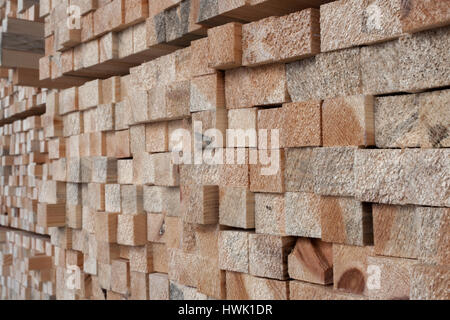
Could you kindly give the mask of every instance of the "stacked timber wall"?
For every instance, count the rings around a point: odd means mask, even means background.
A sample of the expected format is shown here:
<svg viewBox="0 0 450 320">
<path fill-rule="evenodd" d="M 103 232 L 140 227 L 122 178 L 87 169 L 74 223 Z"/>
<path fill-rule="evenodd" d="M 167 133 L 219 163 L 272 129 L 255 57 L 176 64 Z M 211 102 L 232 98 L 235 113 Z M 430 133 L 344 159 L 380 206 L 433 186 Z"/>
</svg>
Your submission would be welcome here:
<svg viewBox="0 0 450 320">
<path fill-rule="evenodd" d="M 157 0 L 2 0 L 0 6 L 2 20 L 0 58 L 0 299 L 9 299 L 383 299 L 449 299 L 450 238 L 450 1 L 446 0 Z"/>
</svg>

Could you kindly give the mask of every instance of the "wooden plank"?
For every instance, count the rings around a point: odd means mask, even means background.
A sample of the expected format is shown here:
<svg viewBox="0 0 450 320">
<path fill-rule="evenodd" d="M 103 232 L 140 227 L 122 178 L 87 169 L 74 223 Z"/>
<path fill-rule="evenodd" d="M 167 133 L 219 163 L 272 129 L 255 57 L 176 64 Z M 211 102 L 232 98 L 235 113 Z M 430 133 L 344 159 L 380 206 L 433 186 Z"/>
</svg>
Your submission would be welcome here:
<svg viewBox="0 0 450 320">
<path fill-rule="evenodd" d="M 364 247 L 333 244 L 333 283 L 334 289 L 338 289 L 347 292 L 360 295 L 368 295 L 368 286 L 367 286 L 369 274 L 368 263 L 368 257 L 374 254 L 372 246 L 366 246 Z"/>
<path fill-rule="evenodd" d="M 37 224 L 43 227 L 64 227 L 66 224 L 66 211 L 65 204 L 53 204 L 39 203 L 37 213 Z"/>
<path fill-rule="evenodd" d="M 134 215 L 143 213 L 143 187 L 139 185 L 121 185 L 121 212 L 124 214 L 130 214 Z"/>
<path fill-rule="evenodd" d="M 131 184 L 133 180 L 133 160 L 131 159 L 121 159 L 117 161 L 117 172 L 118 176 L 117 178 L 117 182 L 121 184 Z"/>
<path fill-rule="evenodd" d="M 234 272 L 226 271 L 227 297 L 228 300 L 249 300 L 253 299 L 260 300 L 287 300 L 289 290 L 287 281 L 282 281 L 270 279 L 256 277 L 243 273 Z"/>
<path fill-rule="evenodd" d="M 254 194 L 250 192 L 247 188 L 229 187 L 221 187 L 219 193 L 219 224 L 228 226 L 246 229 L 251 229 L 255 227 L 255 201 Z"/>
<path fill-rule="evenodd" d="M 257 148 L 257 115 L 258 111 L 257 108 L 246 108 L 244 109 L 238 109 L 228 110 L 228 129 L 233 129 L 233 131 L 227 132 L 226 141 L 227 147 L 230 148 L 238 147 L 239 148 Z M 243 138 L 244 136 L 245 140 Z"/>
<path fill-rule="evenodd" d="M 196 287 L 198 282 L 199 273 L 195 271 L 196 269 L 197 258 L 195 254 L 184 252 L 178 249 L 169 249 L 169 271 L 168 276 L 170 281 L 175 281 L 181 284 L 192 287 Z"/>
<path fill-rule="evenodd" d="M 154 271 L 157 272 L 164 273 L 168 273 L 169 271 L 169 253 L 167 249 L 165 244 L 159 243 L 153 243 L 152 246 L 152 255 Z"/>
<path fill-rule="evenodd" d="M 238 68 L 226 71 L 224 76 L 228 79 L 225 84 L 225 95 L 228 109 L 258 106 L 261 105 L 275 105 L 285 103 L 290 101 L 287 91 L 285 66 L 281 64 L 275 64 L 271 65 L 252 68 Z"/>
<path fill-rule="evenodd" d="M 314 57 L 287 64 L 286 69 L 287 87 L 292 101 L 297 102 L 330 98 L 334 98 L 340 96 L 348 96 L 361 94 L 363 86 L 361 79 L 360 48 L 351 48 L 349 49 L 318 54 Z"/>
<path fill-rule="evenodd" d="M 152 155 L 148 153 L 144 152 L 140 152 L 133 155 L 134 156 L 133 161 L 132 176 L 132 180 L 140 184 L 155 184 L 155 163 Z"/>
<path fill-rule="evenodd" d="M 315 100 L 301 103 L 292 103 L 284 104 L 281 109 L 281 119 L 280 146 L 287 148 L 313 146 L 321 146 L 324 138 L 325 130 L 324 125 L 325 117 L 323 104 L 319 101 Z"/>
<path fill-rule="evenodd" d="M 373 146 L 375 143 L 374 130 L 374 101 L 372 96 L 352 96 L 350 97 L 341 97 L 333 99 L 328 99 L 323 102 L 322 109 L 323 141 L 323 146 L 346 146 L 350 145 L 361 146 Z M 345 117 L 341 116 L 345 113 Z"/>
<path fill-rule="evenodd" d="M 411 282 L 412 280 L 410 275 L 417 262 L 416 260 L 385 257 L 368 257 L 368 263 L 374 271 L 375 269 L 374 275 L 378 275 L 381 279 L 379 279 L 379 283 L 374 283 L 369 289 L 369 297 L 372 299 L 387 299 L 404 300 L 410 298 Z M 377 273 L 379 269 L 381 272 Z"/>
<path fill-rule="evenodd" d="M 332 244 L 323 241 L 319 239 L 298 238 L 294 248 L 288 257 L 288 272 L 290 277 L 294 279 L 320 284 L 331 284 L 333 281 L 333 257 Z"/>
<path fill-rule="evenodd" d="M 156 123 L 146 124 L 145 128 L 146 140 L 146 151 L 151 153 L 160 152 L 165 152 L 169 151 L 168 148 L 169 137 L 168 134 L 168 122 L 158 122 Z"/>
<path fill-rule="evenodd" d="M 411 0 L 413 1 L 402 2 L 401 4 L 400 19 L 402 27 L 402 31 L 407 33 L 418 32 L 423 30 L 435 28 L 447 25 L 450 23 L 450 14 L 448 10 L 448 0 L 441 1 L 419 0 Z"/>
<path fill-rule="evenodd" d="M 323 236 L 320 222 L 321 214 L 321 197 L 313 193 L 299 192 L 287 192 L 285 195 L 285 204 L 283 207 L 283 221 L 286 235 L 298 236 L 312 238 L 322 238 Z M 324 214 L 324 217 L 333 212 L 327 211 Z"/>
<path fill-rule="evenodd" d="M 114 0 L 105 5 L 98 8 L 94 13 L 94 33 L 96 36 L 100 36 L 110 31 L 116 30 L 121 28 L 125 22 L 125 2 L 121 0 Z M 113 16 L 118 17 L 113 21 L 108 17 Z"/>
<path fill-rule="evenodd" d="M 130 274 L 130 299 L 135 300 L 148 300 L 149 292 L 149 285 L 148 274 L 144 273 L 131 271 Z"/>
<path fill-rule="evenodd" d="M 427 64 L 423 63 L 423 57 L 417 52 L 423 52 L 426 50 L 430 56 L 433 56 L 433 62 L 444 61 L 446 54 L 446 48 L 443 52 L 441 46 L 435 46 L 434 44 L 449 36 L 448 27 L 444 27 L 411 35 L 411 36 L 401 38 L 397 41 L 392 41 L 387 43 L 369 46 L 361 50 L 361 58 L 363 94 L 384 94 L 394 92 L 417 92 L 429 88 L 433 88 L 445 86 L 444 78 L 446 77 L 442 72 L 430 73 Z M 411 74 L 416 74 L 418 78 L 410 79 Z M 400 69 L 394 68 L 394 66 L 400 66 Z M 411 51 L 412 48 L 422 48 L 418 49 Z"/>
<path fill-rule="evenodd" d="M 264 192 L 283 193 L 285 190 L 284 174 L 285 168 L 285 154 L 284 149 L 274 149 L 270 150 L 265 150 L 258 152 L 258 159 L 256 160 L 256 164 L 250 164 L 250 190 L 253 192 Z"/>
<path fill-rule="evenodd" d="M 148 213 L 147 216 L 147 239 L 149 242 L 160 243 L 164 243 L 166 242 L 165 233 L 166 235 L 165 228 L 165 213 L 159 214 Z"/>
<path fill-rule="evenodd" d="M 191 72 L 193 77 L 215 73 L 215 70 L 208 66 L 209 46 L 209 39 L 207 38 L 196 40 L 191 42 Z"/>
<path fill-rule="evenodd" d="M 242 28 L 242 49 L 243 53 L 242 62 L 243 66 L 254 66 L 276 62 L 286 62 L 303 59 L 311 56 L 320 52 L 319 21 L 319 11 L 314 9 L 308 9 L 280 17 L 271 17 L 253 23 L 245 24 Z M 281 42 L 284 45 L 280 46 Z"/>
<path fill-rule="evenodd" d="M 218 243 L 219 249 L 219 265 L 222 270 L 234 271 L 236 272 L 249 273 L 249 234 L 251 233 L 240 231 L 221 231 L 219 237 Z"/>
<path fill-rule="evenodd" d="M 154 186 L 144 186 L 144 203 L 143 208 L 146 212 L 151 213 L 163 213 L 173 217 L 178 217 L 180 213 L 180 192 L 179 188 L 168 187 Z"/>
<path fill-rule="evenodd" d="M 169 283 L 168 279 L 167 274 L 156 273 L 153 273 L 149 274 L 149 298 L 152 300 L 168 300 L 169 298 Z"/>
<path fill-rule="evenodd" d="M 192 223 L 205 224 L 214 224 L 218 222 L 219 218 L 219 190 L 218 186 L 181 186 L 181 193 L 182 197 L 181 204 L 182 216 L 184 221 Z"/>
<path fill-rule="evenodd" d="M 37 256 L 29 258 L 25 258 L 25 266 L 26 270 L 39 270 L 46 269 L 50 268 L 53 262 L 51 257 L 43 255 L 39 256 Z"/>
<path fill-rule="evenodd" d="M 88 82 L 78 88 L 79 95 L 78 96 L 78 100 L 79 106 L 81 110 L 85 110 L 103 103 L 101 85 L 101 80 L 95 80 Z"/>
<path fill-rule="evenodd" d="M 258 148 L 259 150 L 283 148 L 280 137 L 284 134 L 282 133 L 283 119 L 283 108 L 271 108 L 269 109 L 264 109 L 258 110 L 257 122 L 258 132 Z"/>
<path fill-rule="evenodd" d="M 326 196 L 320 198 L 320 219 L 322 239 L 327 242 L 340 243 L 363 246 L 373 244 L 372 210 L 370 204 L 362 203 L 351 198 L 343 197 L 334 197 Z"/>
<path fill-rule="evenodd" d="M 169 281 L 169 299 L 172 300 L 207 300 L 207 296 L 203 294 L 198 292 L 196 288 L 188 286 L 183 285 L 173 281 Z"/>
<path fill-rule="evenodd" d="M 418 258 L 429 263 L 439 263 L 446 264 L 449 259 L 445 243 L 448 236 L 448 232 L 444 231 L 448 224 L 449 208 L 440 208 L 405 206 L 383 205 L 379 204 L 373 206 L 375 253 L 382 255 L 408 258 L 417 259 Z M 413 241 L 405 240 L 407 239 L 414 239 Z"/>
<path fill-rule="evenodd" d="M 30 52 L 13 50 L 7 49 L 1 49 L 0 57 L 1 61 L 0 65 L 4 67 L 14 68 L 17 67 L 22 68 L 39 69 L 39 60 L 44 54 Z"/>
<path fill-rule="evenodd" d="M 400 204 L 411 204 L 441 206 L 449 206 L 449 197 L 445 195 L 445 184 L 444 180 L 449 179 L 445 169 L 443 172 L 442 168 L 448 167 L 448 151 L 445 149 L 431 149 L 427 150 L 411 149 L 406 149 L 405 151 L 384 149 L 382 150 L 357 150 L 355 160 L 355 184 L 357 187 L 356 196 L 359 200 L 385 203 Z M 394 181 L 385 179 L 394 171 L 401 172 Z M 370 172 L 362 168 L 372 168 Z M 378 180 L 374 185 L 374 179 Z M 434 174 L 437 172 L 441 174 Z"/>
<path fill-rule="evenodd" d="M 400 2 L 396 1 L 390 1 L 386 2 L 382 1 L 371 2 L 367 1 L 341 1 L 322 5 L 320 9 L 321 17 L 321 48 L 323 52 L 346 48 L 366 44 L 370 44 L 383 41 L 388 41 L 401 35 L 402 31 L 400 20 Z M 340 32 L 337 30 L 345 30 L 345 32 Z"/>
<path fill-rule="evenodd" d="M 96 240 L 102 242 L 115 243 L 117 242 L 118 224 L 118 213 L 111 213 L 97 212 L 95 216 L 95 232 Z"/>
<path fill-rule="evenodd" d="M 18 19 L 10 17 L 6 17 L 2 22 L 2 33 L 10 33 L 20 35 L 27 35 L 42 39 L 44 36 L 44 23 L 40 22 L 31 21 L 23 19 Z"/>
<path fill-rule="evenodd" d="M 256 193 L 254 197 L 255 199 L 255 229 L 256 233 L 282 236 L 286 234 L 285 227 L 285 198 L 283 194 L 265 193 Z"/>
<path fill-rule="evenodd" d="M 130 247 L 129 251 L 130 271 L 141 272 L 146 273 L 153 272 L 153 246 L 150 244 L 146 244 L 148 245 Z"/>
<path fill-rule="evenodd" d="M 129 0 L 125 0 L 125 12 L 124 23 L 127 25 L 136 24 L 136 23 L 144 21 L 148 16 L 149 12 L 148 1 L 144 0 L 135 1 Z"/>
<path fill-rule="evenodd" d="M 449 145 L 449 140 L 442 134 L 442 130 L 436 129 L 441 128 L 442 124 L 448 121 L 449 114 L 443 108 L 450 92 L 449 90 L 440 90 L 427 93 L 406 95 L 380 97 L 375 99 L 374 111 L 375 127 L 375 140 L 377 147 L 382 148 L 413 147 L 445 147 Z M 394 104 L 397 112 L 393 117 L 393 110 Z M 415 120 L 413 115 L 418 113 L 419 117 Z M 406 122 L 411 122 L 411 124 L 405 126 Z"/>
<path fill-rule="evenodd" d="M 124 259 L 117 259 L 112 261 L 111 268 L 111 289 L 115 292 L 125 295 L 129 293 L 130 275 L 130 266 L 128 261 Z"/>
<path fill-rule="evenodd" d="M 190 85 L 190 112 L 194 112 L 210 110 L 214 110 L 218 108 L 224 108 L 225 106 L 224 79 L 223 74 L 219 73 L 214 74 L 201 76 L 195 78 L 191 80 Z"/>
<path fill-rule="evenodd" d="M 226 295 L 226 285 L 225 272 L 219 269 L 217 259 L 204 256 L 199 256 L 197 259 L 197 267 L 204 271 L 204 276 L 198 278 L 197 289 L 198 287 L 198 292 L 202 293 L 210 297 L 218 299 L 225 299 Z"/>
<path fill-rule="evenodd" d="M 437 266 L 420 264 L 412 267 L 411 285 L 410 296 L 412 300 L 449 300 L 448 283 L 449 270 L 448 265 L 442 266 Z"/>
<path fill-rule="evenodd" d="M 208 49 L 209 55 L 208 66 L 215 69 L 222 70 L 230 69 L 240 67 L 242 64 L 242 24 L 234 22 L 221 26 L 208 29 Z"/>
<path fill-rule="evenodd" d="M 39 1 L 37 0 L 18 0 L 17 3 L 17 12 L 19 13 L 23 13 L 28 9 L 34 5 L 38 5 L 39 3 Z"/>
<path fill-rule="evenodd" d="M 33 36 L 31 35 L 10 33 L 2 32 L 0 35 L 0 40 L 1 48 L 4 49 L 23 52 L 38 54 L 43 55 L 44 53 L 44 43 L 40 37 Z"/>
<path fill-rule="evenodd" d="M 364 296 L 334 290 L 328 286 L 318 285 L 300 281 L 289 281 L 290 295 L 290 299 L 293 300 L 367 300 Z"/>
<path fill-rule="evenodd" d="M 139 245 L 143 245 L 147 242 L 146 221 L 146 215 L 141 214 L 133 215 L 123 214 L 118 215 L 118 222 L 117 241 L 119 244 L 133 246 Z"/>
<path fill-rule="evenodd" d="M 293 237 L 283 237 L 261 234 L 253 234 L 249 236 L 249 271 L 251 275 L 276 279 L 283 280 L 288 278 L 287 261 L 288 255 L 294 245 L 295 241 Z"/>
</svg>

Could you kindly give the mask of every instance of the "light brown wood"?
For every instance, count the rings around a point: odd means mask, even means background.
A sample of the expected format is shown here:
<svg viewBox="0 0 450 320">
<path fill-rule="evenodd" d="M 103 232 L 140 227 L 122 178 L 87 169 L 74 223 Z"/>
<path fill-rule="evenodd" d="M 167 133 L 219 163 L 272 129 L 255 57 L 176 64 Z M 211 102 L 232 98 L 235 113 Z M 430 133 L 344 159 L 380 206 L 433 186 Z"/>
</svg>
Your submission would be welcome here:
<svg viewBox="0 0 450 320">
<path fill-rule="evenodd" d="M 227 300 L 250 300 L 254 299 L 263 300 L 287 300 L 289 289 L 287 281 L 282 281 L 263 278 L 255 277 L 247 274 L 227 271 L 226 273 L 227 293 Z"/>
<path fill-rule="evenodd" d="M 146 216 L 142 214 L 133 215 L 123 214 L 119 214 L 118 218 L 117 241 L 119 244 L 132 246 L 141 245 L 145 244 L 147 240 L 146 233 Z"/>
<path fill-rule="evenodd" d="M 287 259 L 290 252 L 295 242 L 294 238 L 290 237 L 282 237 L 278 236 L 253 234 L 249 236 L 249 270 L 251 275 L 275 279 L 284 280 L 288 278 Z"/>
<path fill-rule="evenodd" d="M 288 271 L 290 278 L 324 285 L 333 283 L 333 257 L 332 244 L 330 243 L 324 242 L 319 239 L 298 238 L 294 248 L 288 257 Z"/>
<path fill-rule="evenodd" d="M 449 152 L 448 71 L 446 67 L 449 38 L 448 15 L 436 1 L 332 0 L 40 0 L 0 0 L 1 39 L 0 66 L 0 300 L 60 300 L 299 299 L 352 300 L 375 299 L 448 299 L 449 236 L 448 158 Z M 73 268 L 77 289 L 71 289 Z M 81 22 L 72 29 L 66 22 Z"/>
<path fill-rule="evenodd" d="M 219 218 L 219 190 L 218 186 L 181 186 L 181 204 L 183 220 L 190 223 L 207 224 L 214 224 L 218 222 Z"/>
<path fill-rule="evenodd" d="M 368 291 L 367 283 L 369 274 L 368 263 L 368 257 L 374 254 L 372 245 L 363 247 L 333 244 L 333 284 L 334 288 L 340 290 L 351 293 L 361 295 L 367 295 Z"/>
<path fill-rule="evenodd" d="M 110 213 L 98 212 L 95 216 L 95 232 L 96 240 L 104 242 L 115 243 L 117 242 L 118 226 L 118 213 Z"/>
<path fill-rule="evenodd" d="M 38 204 L 37 221 L 39 226 L 46 227 L 62 227 L 66 225 L 66 219 L 65 204 L 51 204 L 41 203 Z"/>
</svg>

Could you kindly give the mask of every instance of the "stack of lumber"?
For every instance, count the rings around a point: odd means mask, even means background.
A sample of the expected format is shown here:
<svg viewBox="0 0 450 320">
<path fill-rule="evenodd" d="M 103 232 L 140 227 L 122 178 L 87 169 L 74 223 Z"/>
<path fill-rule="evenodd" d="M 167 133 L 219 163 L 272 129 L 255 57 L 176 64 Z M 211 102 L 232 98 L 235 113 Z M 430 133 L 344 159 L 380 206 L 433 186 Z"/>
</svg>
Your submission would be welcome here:
<svg viewBox="0 0 450 320">
<path fill-rule="evenodd" d="M 27 85 L 43 86 L 49 83 L 39 83 L 39 60 L 44 54 L 44 20 L 39 17 L 39 0 L 7 0 L 0 2 L 1 31 L 0 32 L 0 67 L 4 73 L 10 67 L 12 80 L 15 85 Z"/>
<path fill-rule="evenodd" d="M 186 299 L 449 299 L 450 255 L 450 0 L 341 0 L 337 1 L 275 0 L 111 0 L 40 0 L 39 17 L 45 20 L 45 55 L 39 59 L 39 77 L 50 89 L 12 86 L 11 79 L 1 79 L 2 114 L 1 139 L 0 222 L 5 228 L 1 251 L 0 297 L 4 298 L 109 299 L 175 300 Z M 25 267 L 28 259 L 44 261 L 38 270 Z M 77 18 L 80 13 L 80 27 L 71 29 L 66 21 Z"/>
<path fill-rule="evenodd" d="M 16 120 L 25 119 L 30 116 L 35 115 L 39 115 L 45 112 L 45 106 L 47 89 L 33 87 L 15 86 L 9 81 L 5 79 L 0 79 L 0 98 L 1 103 L 0 124 L 12 123 Z M 14 75 L 16 71 L 11 70 Z"/>
<path fill-rule="evenodd" d="M 41 300 L 55 299 L 55 270 L 53 263 L 54 248 L 50 242 L 50 238 L 43 236 L 39 236 L 31 233 L 3 228 L 0 228 L 0 291 L 0 299 Z"/>
<path fill-rule="evenodd" d="M 50 81 L 60 87 L 63 83 L 67 86 L 79 85 L 89 80 L 127 74 L 132 67 L 190 45 L 190 41 L 205 37 L 209 27 L 232 21 L 250 22 L 274 15 L 283 15 L 311 6 L 311 1 L 293 0 L 212 1 L 208 0 L 174 0 L 158 1 L 136 0 L 90 0 L 86 1 L 68 0 L 40 0 L 40 18 L 45 19 L 45 56 L 39 60 L 40 80 Z M 321 3 L 331 2 L 329 0 L 313 1 L 317 9 Z"/>
</svg>

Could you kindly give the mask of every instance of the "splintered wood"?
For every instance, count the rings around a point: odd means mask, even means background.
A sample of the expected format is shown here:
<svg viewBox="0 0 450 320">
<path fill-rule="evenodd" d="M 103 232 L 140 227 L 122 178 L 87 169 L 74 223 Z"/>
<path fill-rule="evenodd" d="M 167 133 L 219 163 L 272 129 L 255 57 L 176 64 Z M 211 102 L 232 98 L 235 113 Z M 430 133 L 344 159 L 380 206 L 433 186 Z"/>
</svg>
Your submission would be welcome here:
<svg viewBox="0 0 450 320">
<path fill-rule="evenodd" d="M 98 0 L 52 0 L 28 1 L 0 0 L 0 259 L 0 299 L 141 300 L 222 299 L 328 299 L 343 300 L 390 299 L 450 299 L 450 89 L 450 4 L 448 0 L 239 0 Z"/>
</svg>

